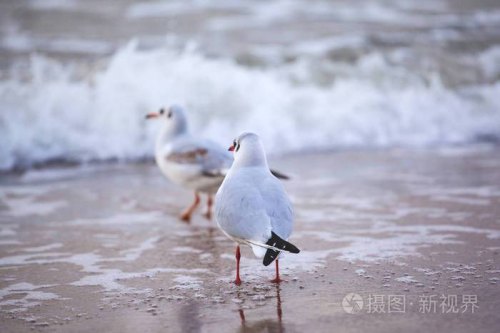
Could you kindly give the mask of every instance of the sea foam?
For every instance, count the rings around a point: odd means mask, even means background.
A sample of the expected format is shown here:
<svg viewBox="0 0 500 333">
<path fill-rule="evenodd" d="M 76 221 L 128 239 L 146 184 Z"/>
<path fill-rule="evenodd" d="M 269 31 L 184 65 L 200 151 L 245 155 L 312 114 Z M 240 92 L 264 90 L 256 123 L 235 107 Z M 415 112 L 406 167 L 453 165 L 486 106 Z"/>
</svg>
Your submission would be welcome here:
<svg viewBox="0 0 500 333">
<path fill-rule="evenodd" d="M 500 130 L 500 83 L 494 79 L 486 83 L 451 88 L 442 83 L 438 75 L 430 74 L 428 79 L 392 64 L 380 53 L 368 53 L 351 65 L 332 62 L 329 67 L 343 67 L 329 84 L 320 83 L 311 73 L 311 63 L 303 61 L 271 67 L 248 67 L 230 59 L 209 57 L 193 50 L 177 51 L 167 48 L 142 50 L 132 41 L 99 66 L 83 68 L 76 63 L 64 64 L 48 57 L 33 55 L 27 67 L 13 67 L 0 83 L 0 170 L 23 167 L 52 160 L 66 160 L 80 162 L 111 159 L 134 160 L 152 156 L 155 136 L 161 122 L 144 121 L 144 114 L 176 102 L 187 108 L 193 131 L 225 145 L 242 131 L 255 131 L 261 135 L 269 152 L 276 153 L 312 149 L 327 149 L 343 147 L 425 146 L 467 143 L 483 139 L 497 140 Z M 496 50 L 486 50 L 480 61 L 480 66 L 491 70 L 491 59 L 496 59 Z"/>
</svg>

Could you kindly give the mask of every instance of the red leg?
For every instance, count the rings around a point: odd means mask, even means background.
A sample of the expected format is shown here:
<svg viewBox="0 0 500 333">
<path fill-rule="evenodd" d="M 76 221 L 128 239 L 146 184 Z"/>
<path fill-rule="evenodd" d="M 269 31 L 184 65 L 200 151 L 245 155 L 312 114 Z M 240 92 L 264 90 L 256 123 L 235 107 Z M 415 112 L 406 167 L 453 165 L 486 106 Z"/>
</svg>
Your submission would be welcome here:
<svg viewBox="0 0 500 333">
<path fill-rule="evenodd" d="M 212 215 L 212 211 L 213 199 L 211 194 L 208 194 L 207 199 L 207 210 L 205 214 L 203 215 L 209 220 L 211 220 Z"/>
<path fill-rule="evenodd" d="M 189 207 L 180 215 L 180 219 L 186 222 L 189 222 L 192 214 L 199 204 L 200 202 L 200 197 L 198 193 L 199 192 L 195 192 L 195 197 L 193 202 L 191 206 Z"/>
<path fill-rule="evenodd" d="M 236 256 L 235 254 L 236 260 L 236 265 L 237 263 L 236 272 L 236 278 L 234 282 L 237 285 L 241 285 L 241 281 L 239 273 L 241 253 L 240 254 L 240 249 L 239 244 L 236 248 Z"/>
<path fill-rule="evenodd" d="M 276 276 L 275 274 L 275 279 L 271 280 L 271 282 L 275 283 L 279 283 L 283 281 L 280 279 L 279 270 L 279 263 L 278 259 L 276 259 L 275 263 L 275 267 L 276 273 L 275 271 Z"/>
<path fill-rule="evenodd" d="M 277 297 L 277 314 L 280 325 L 282 321 L 282 310 L 280 294 L 280 290 L 278 285 L 276 285 Z"/>
<path fill-rule="evenodd" d="M 239 309 L 239 313 L 242 326 L 243 325 L 245 325 L 245 315 L 243 309 Z"/>
</svg>

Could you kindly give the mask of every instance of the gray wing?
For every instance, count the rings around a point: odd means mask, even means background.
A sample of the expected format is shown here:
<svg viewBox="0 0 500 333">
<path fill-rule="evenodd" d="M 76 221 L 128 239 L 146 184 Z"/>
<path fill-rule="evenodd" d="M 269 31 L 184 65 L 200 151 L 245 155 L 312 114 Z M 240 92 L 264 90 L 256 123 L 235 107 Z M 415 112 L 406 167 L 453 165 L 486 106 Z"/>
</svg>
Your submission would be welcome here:
<svg viewBox="0 0 500 333">
<path fill-rule="evenodd" d="M 271 224 L 265 208 L 265 204 L 256 185 L 251 182 L 252 180 L 249 175 L 240 175 L 233 178 L 230 173 L 225 179 L 221 187 L 217 193 L 215 210 L 218 224 L 225 233 L 232 237 L 247 240 L 251 240 L 263 243 L 271 236 Z"/>
<path fill-rule="evenodd" d="M 200 171 L 203 175 L 217 177 L 225 175 L 232 164 L 233 158 L 231 154 L 225 150 L 220 145 L 208 140 L 196 139 L 189 137 L 175 141 L 165 158 L 169 162 L 191 165 L 196 165 L 200 167 Z"/>
<path fill-rule="evenodd" d="M 293 226 L 293 211 L 291 203 L 281 182 L 273 176 L 268 176 L 265 180 L 261 187 L 261 194 L 264 199 L 264 204 L 266 212 L 271 222 L 272 231 L 285 240 L 290 236 Z"/>
<path fill-rule="evenodd" d="M 226 177 L 217 195 L 216 202 L 216 214 L 221 228 L 232 237 L 240 238 L 265 243 L 271 236 L 271 230 L 282 238 L 287 239 L 291 233 L 293 220 L 291 204 L 280 181 L 266 171 L 247 172 Z"/>
</svg>

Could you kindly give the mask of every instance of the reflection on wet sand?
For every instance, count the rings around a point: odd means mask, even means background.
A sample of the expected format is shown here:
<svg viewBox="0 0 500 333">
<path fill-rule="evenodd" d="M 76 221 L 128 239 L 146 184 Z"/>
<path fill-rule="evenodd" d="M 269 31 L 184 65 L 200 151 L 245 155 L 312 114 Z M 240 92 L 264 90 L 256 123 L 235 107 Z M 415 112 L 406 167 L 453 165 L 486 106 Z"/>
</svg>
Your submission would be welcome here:
<svg viewBox="0 0 500 333">
<path fill-rule="evenodd" d="M 280 291 L 280 287 L 277 283 L 275 287 L 276 293 L 276 318 L 269 318 L 252 322 L 248 322 L 246 319 L 244 309 L 240 308 L 238 311 L 240 318 L 241 322 L 241 326 L 238 332 L 252 333 L 255 332 L 269 332 L 271 333 L 276 332 L 280 333 L 284 331 L 282 320 L 282 308 Z M 239 294 L 237 294 L 237 295 L 239 299 Z"/>
<path fill-rule="evenodd" d="M 181 332 L 188 332 L 192 333 L 196 332 L 200 332 L 203 324 L 200 320 L 200 312 L 199 310 L 200 306 L 198 302 L 194 301 L 190 301 L 181 307 L 178 315 L 179 327 Z"/>
</svg>

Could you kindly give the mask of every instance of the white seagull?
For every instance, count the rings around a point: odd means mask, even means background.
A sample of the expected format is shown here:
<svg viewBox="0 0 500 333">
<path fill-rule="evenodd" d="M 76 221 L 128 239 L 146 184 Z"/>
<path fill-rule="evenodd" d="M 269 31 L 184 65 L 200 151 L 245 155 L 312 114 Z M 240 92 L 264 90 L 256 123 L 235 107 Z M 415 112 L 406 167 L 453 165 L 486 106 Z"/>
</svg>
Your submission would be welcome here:
<svg viewBox="0 0 500 333">
<path fill-rule="evenodd" d="M 235 284 L 240 285 L 241 281 L 239 274 L 240 250 L 239 244 L 245 244 L 250 246 L 257 257 L 264 257 L 263 263 L 266 267 L 276 259 L 276 276 L 272 282 L 280 283 L 278 257 L 281 251 L 296 253 L 301 252 L 298 248 L 287 241 L 292 231 L 293 223 L 293 213 L 291 203 L 281 182 L 270 172 L 264 150 L 259 137 L 252 133 L 242 133 L 233 143 L 229 150 L 234 152 L 234 162 L 218 191 L 216 195 L 215 208 L 215 214 L 218 225 L 227 236 L 238 244 L 236 248 L 236 275 Z"/>
<path fill-rule="evenodd" d="M 193 137 L 188 130 L 188 122 L 183 108 L 177 105 L 173 105 L 168 108 L 163 108 L 156 112 L 147 114 L 145 119 L 161 118 L 164 124 L 156 140 L 155 155 L 156 163 L 164 175 L 173 182 L 184 187 L 194 190 L 195 194 L 193 203 L 183 211 L 180 217 L 183 221 L 189 222 L 192 214 L 200 203 L 200 193 L 207 193 L 207 209 L 204 215 L 207 219 L 211 218 L 213 202 L 212 198 L 221 184 L 233 161 L 233 156 L 225 149 L 219 145 L 209 140 Z M 272 171 L 280 178 L 287 179 L 288 177 L 278 172 Z"/>
</svg>

